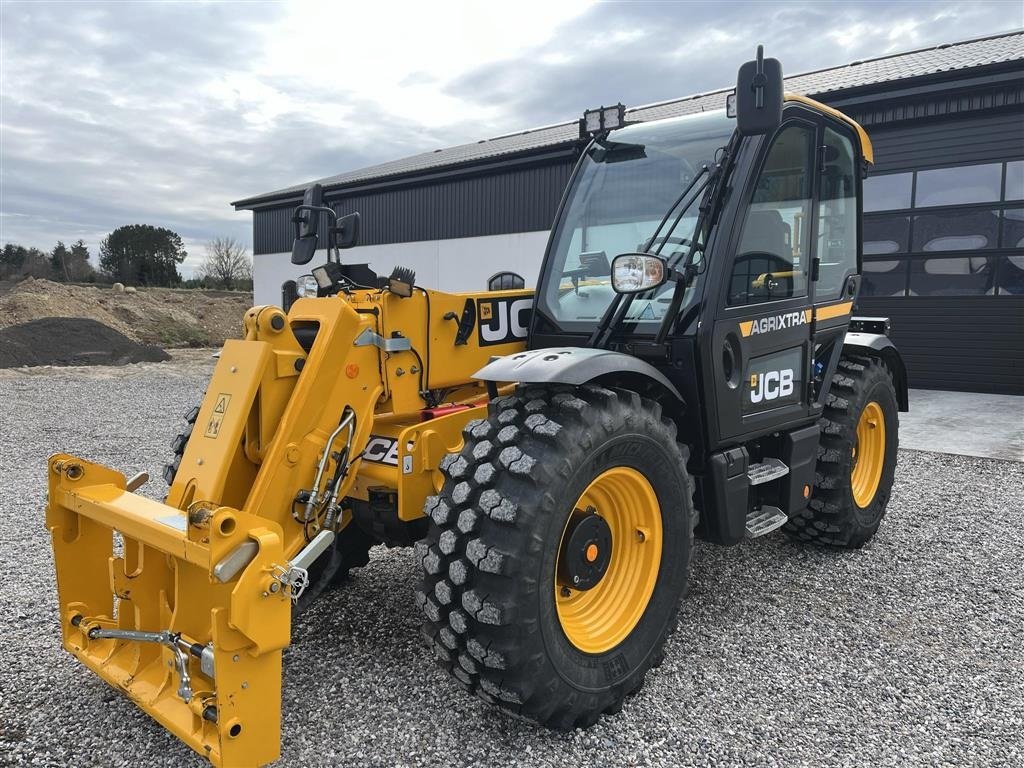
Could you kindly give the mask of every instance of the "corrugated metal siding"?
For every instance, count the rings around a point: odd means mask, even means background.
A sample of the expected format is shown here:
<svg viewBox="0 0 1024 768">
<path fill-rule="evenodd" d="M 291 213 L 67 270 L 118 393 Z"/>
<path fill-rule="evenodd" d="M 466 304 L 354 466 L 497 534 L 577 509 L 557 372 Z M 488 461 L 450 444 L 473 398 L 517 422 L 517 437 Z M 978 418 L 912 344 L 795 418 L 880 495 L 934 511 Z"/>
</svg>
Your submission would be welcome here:
<svg viewBox="0 0 1024 768">
<path fill-rule="evenodd" d="M 866 128 L 903 121 L 933 118 L 939 116 L 952 116 L 974 112 L 1018 108 L 1024 105 L 1024 78 L 1017 78 L 1012 82 L 991 87 L 967 89 L 962 85 L 954 84 L 953 91 L 912 98 L 875 102 L 865 105 L 852 105 L 847 108 L 841 98 L 835 106 Z"/>
<path fill-rule="evenodd" d="M 885 172 L 995 160 L 1006 160 L 1024 157 L 1024 110 L 1015 110 L 999 114 L 949 117 L 918 122 L 897 128 L 875 128 L 869 132 L 875 150 L 876 164 L 871 172 Z"/>
<path fill-rule="evenodd" d="M 568 181 L 573 165 L 568 160 L 558 163 L 372 192 L 350 194 L 329 202 L 343 215 L 356 210 L 361 214 L 360 244 L 370 245 L 468 237 L 545 230 L 551 226 L 560 197 Z M 291 220 L 293 205 L 254 211 L 254 252 L 258 254 L 290 251 L 293 234 Z"/>
<path fill-rule="evenodd" d="M 971 391 L 1024 395 L 1024 297 L 1006 296 L 962 297 L 862 298 L 855 312 L 865 316 L 889 316 L 892 321 L 891 337 L 906 361 L 911 388 Z"/>
</svg>

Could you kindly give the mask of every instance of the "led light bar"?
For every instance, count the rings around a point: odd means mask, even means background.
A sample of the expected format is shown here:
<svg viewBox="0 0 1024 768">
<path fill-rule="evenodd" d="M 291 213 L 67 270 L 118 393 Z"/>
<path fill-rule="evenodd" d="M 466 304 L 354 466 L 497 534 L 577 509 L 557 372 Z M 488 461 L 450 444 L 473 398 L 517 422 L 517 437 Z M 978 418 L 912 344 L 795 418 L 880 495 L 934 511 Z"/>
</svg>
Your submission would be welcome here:
<svg viewBox="0 0 1024 768">
<path fill-rule="evenodd" d="M 580 122 L 580 130 L 582 138 L 595 135 L 602 132 L 616 129 L 625 125 L 625 106 L 620 103 L 610 107 L 602 106 L 598 108 L 586 110 Z"/>
</svg>

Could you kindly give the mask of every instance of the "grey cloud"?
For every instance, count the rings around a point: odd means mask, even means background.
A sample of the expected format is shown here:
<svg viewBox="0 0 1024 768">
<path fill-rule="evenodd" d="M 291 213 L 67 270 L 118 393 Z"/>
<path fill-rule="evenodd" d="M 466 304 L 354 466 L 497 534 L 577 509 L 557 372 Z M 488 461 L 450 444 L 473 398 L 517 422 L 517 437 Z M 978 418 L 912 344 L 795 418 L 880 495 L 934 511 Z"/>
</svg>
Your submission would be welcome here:
<svg viewBox="0 0 1024 768">
<path fill-rule="evenodd" d="M 600 4 L 555 32 L 553 45 L 529 53 L 516 60 L 480 67 L 447 84 L 446 91 L 454 97 L 505 102 L 514 113 L 531 115 L 533 125 L 576 118 L 585 108 L 622 101 L 629 106 L 651 103 L 729 86 L 738 64 L 751 57 L 757 44 L 763 43 L 769 55 L 780 58 L 787 73 L 795 74 L 886 54 L 890 48 L 900 51 L 1018 28 L 1022 19 L 1018 3 L 863 2 L 840 3 L 738 3 L 641 2 Z M 849 49 L 841 46 L 826 33 L 849 31 L 862 24 L 869 27 Z M 916 22 L 915 36 L 893 41 L 886 34 L 904 22 Z"/>
<path fill-rule="evenodd" d="M 82 237 L 93 249 L 112 228 L 127 223 L 149 223 L 174 229 L 193 244 L 224 233 L 250 242 L 251 216 L 231 210 L 229 201 L 422 151 L 577 116 L 586 107 L 620 100 L 636 105 L 727 85 L 736 66 L 760 40 L 793 72 L 824 67 L 885 52 L 994 32 L 1019 23 L 1019 6 L 931 4 L 623 3 L 601 4 L 554 32 L 550 42 L 512 61 L 472 68 L 448 83 L 436 83 L 437 90 L 479 107 L 486 120 L 427 129 L 410 113 L 398 121 L 358 87 L 358 73 L 340 73 L 337 87 L 316 89 L 282 76 L 262 77 L 261 84 L 295 97 L 301 105 L 264 125 L 250 125 L 246 113 L 255 106 L 241 98 L 221 100 L 201 90 L 201 85 L 228 73 L 247 72 L 262 60 L 267 40 L 290 5 L 271 3 L 4 3 L 0 7 L 4 81 L 0 93 L 3 121 L 0 239 L 45 248 Z M 874 20 L 883 13 L 889 29 L 910 18 L 919 20 L 918 40 L 892 41 L 876 31 L 843 50 L 824 34 Z M 344 103 L 355 117 L 346 125 L 331 124 L 321 105 Z M 432 78 L 411 61 L 404 84 L 430 85 Z M 385 37 L 384 29 L 364 32 Z"/>
<path fill-rule="evenodd" d="M 187 240 L 199 243 L 217 234 L 230 234 L 247 243 L 251 237 L 251 214 L 232 211 L 229 201 L 348 167 L 358 167 L 417 150 L 427 136 L 415 125 L 391 127 L 371 142 L 365 137 L 389 121 L 376 105 L 343 90 L 301 92 L 308 109 L 279 116 L 268 129 L 251 127 L 243 116 L 250 105 L 225 103 L 196 92 L 196 84 L 259 57 L 263 35 L 252 32 L 255 24 L 270 25 L 279 6 L 117 4 L 100 6 L 3 4 L 3 64 L 19 82 L 0 93 L 4 116 L 2 187 L 0 191 L 0 239 L 48 248 L 57 240 L 85 239 L 95 252 L 100 238 L 120 224 L 142 222 L 173 228 Z M 361 116 L 356 126 L 326 125 L 316 106 L 341 98 Z M 288 92 L 302 85 L 269 77 L 266 84 Z"/>
</svg>

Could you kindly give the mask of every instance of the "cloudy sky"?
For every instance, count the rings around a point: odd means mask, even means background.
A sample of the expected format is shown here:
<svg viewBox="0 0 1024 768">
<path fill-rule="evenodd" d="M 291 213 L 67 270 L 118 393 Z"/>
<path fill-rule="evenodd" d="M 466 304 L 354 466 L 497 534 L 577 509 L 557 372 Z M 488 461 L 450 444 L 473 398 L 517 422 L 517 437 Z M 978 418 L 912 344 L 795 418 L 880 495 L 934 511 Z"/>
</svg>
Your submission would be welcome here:
<svg viewBox="0 0 1024 768">
<path fill-rule="evenodd" d="M 233 212 L 232 200 L 406 155 L 576 117 L 588 106 L 621 101 L 634 106 L 725 86 L 759 41 L 792 74 L 905 50 L 1024 27 L 1024 11 L 1019 0 L 1004 2 L 870 2 L 591 2 L 584 0 L 493 2 L 165 2 L 56 2 L 0 0 L 0 240 L 48 249 L 58 240 L 84 239 L 95 255 L 100 239 L 120 224 L 145 223 L 171 228 L 183 236 L 190 253 L 184 273 L 201 260 L 205 240 L 227 234 L 251 245 L 251 214 Z"/>
</svg>

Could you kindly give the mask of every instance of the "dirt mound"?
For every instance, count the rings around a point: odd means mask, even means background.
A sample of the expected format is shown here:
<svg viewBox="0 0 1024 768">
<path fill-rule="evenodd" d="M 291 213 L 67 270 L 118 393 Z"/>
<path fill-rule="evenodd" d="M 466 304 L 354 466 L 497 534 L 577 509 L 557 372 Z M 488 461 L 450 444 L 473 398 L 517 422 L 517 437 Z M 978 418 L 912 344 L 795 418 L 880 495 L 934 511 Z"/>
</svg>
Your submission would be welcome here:
<svg viewBox="0 0 1024 768">
<path fill-rule="evenodd" d="M 139 288 L 136 293 L 118 293 L 105 286 L 70 285 L 44 280 L 29 279 L 0 292 L 0 328 L 43 318 L 88 318 L 114 329 L 134 341 L 166 347 L 220 347 L 226 339 L 241 337 L 243 315 L 252 303 L 251 293 L 238 292 L 151 288 Z"/>
<path fill-rule="evenodd" d="M 122 365 L 130 363 L 164 361 L 171 358 L 166 352 L 157 347 L 137 343 L 123 334 L 95 320 L 84 318 L 48 317 L 0 329 L 0 368 L 49 365 Z"/>
</svg>

